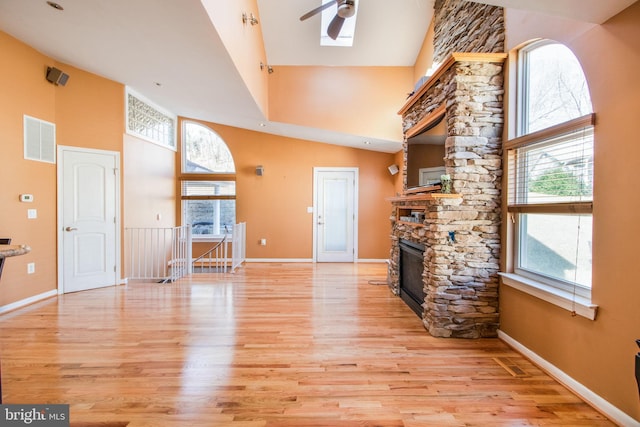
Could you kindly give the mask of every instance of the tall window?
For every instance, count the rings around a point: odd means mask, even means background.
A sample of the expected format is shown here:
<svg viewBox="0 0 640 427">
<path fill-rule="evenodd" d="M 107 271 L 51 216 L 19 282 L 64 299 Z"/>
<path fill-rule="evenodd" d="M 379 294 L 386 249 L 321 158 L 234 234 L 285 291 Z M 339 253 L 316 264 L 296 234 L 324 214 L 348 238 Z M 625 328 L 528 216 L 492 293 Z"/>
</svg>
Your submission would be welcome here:
<svg viewBox="0 0 640 427">
<path fill-rule="evenodd" d="M 185 121 L 183 125 L 183 134 L 181 192 L 183 224 L 191 224 L 194 238 L 214 238 L 230 232 L 235 221 L 236 194 L 235 179 L 235 166 L 230 152 L 227 146 L 220 136 L 209 128 L 197 123 Z"/>
<path fill-rule="evenodd" d="M 518 136 L 505 144 L 508 162 L 508 213 L 515 226 L 513 236 L 513 269 L 516 274 L 547 286 L 551 286 L 578 296 L 590 297 L 591 277 L 593 155 L 593 130 L 594 118 L 586 79 L 579 63 L 571 51 L 563 45 L 548 41 L 541 41 L 528 45 L 519 52 L 518 83 Z"/>
</svg>

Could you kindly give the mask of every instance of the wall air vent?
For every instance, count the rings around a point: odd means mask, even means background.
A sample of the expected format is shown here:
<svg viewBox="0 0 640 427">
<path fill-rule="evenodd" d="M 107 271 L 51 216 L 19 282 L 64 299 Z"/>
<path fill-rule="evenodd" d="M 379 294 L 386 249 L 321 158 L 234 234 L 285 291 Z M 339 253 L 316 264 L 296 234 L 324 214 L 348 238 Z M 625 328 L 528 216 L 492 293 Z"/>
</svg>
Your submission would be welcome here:
<svg viewBox="0 0 640 427">
<path fill-rule="evenodd" d="M 56 163 L 56 151 L 55 124 L 25 115 L 24 118 L 24 158 L 30 160 L 52 163 Z"/>
</svg>

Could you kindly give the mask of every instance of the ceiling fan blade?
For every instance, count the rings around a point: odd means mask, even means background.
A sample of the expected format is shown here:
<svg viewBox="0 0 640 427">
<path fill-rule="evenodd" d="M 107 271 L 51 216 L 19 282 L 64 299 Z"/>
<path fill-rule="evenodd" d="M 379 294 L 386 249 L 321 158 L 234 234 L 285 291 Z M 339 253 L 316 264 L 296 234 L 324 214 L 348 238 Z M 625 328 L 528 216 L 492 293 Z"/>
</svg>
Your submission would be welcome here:
<svg viewBox="0 0 640 427">
<path fill-rule="evenodd" d="M 345 20 L 345 18 L 343 18 L 338 15 L 336 15 L 332 20 L 329 25 L 327 30 L 327 34 L 331 39 L 336 40 L 340 32 Z"/>
<path fill-rule="evenodd" d="M 338 2 L 338 0 L 334 0 L 326 3 L 308 12 L 300 17 L 300 21 L 303 21 L 313 16 L 330 7 L 336 3 Z"/>
</svg>

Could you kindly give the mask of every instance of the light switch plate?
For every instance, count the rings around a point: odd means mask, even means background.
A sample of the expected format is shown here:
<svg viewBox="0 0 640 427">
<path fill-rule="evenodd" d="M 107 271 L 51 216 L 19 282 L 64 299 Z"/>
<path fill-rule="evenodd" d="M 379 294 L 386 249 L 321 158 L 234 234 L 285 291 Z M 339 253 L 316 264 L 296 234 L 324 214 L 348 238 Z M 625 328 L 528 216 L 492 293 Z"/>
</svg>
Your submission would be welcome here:
<svg viewBox="0 0 640 427">
<path fill-rule="evenodd" d="M 37 209 L 28 209 L 27 214 L 28 219 L 36 219 L 37 217 Z"/>
</svg>

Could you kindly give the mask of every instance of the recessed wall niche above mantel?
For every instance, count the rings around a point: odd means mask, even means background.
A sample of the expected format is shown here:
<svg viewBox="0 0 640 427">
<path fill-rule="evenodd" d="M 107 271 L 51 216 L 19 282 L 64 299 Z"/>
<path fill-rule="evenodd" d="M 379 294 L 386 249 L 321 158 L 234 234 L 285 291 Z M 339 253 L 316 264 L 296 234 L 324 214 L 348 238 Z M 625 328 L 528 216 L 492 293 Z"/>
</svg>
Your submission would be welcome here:
<svg viewBox="0 0 640 427">
<path fill-rule="evenodd" d="M 423 120 L 422 125 L 412 127 L 413 132 L 406 134 L 407 152 L 406 159 L 407 185 L 407 189 L 432 185 L 440 182 L 440 176 L 445 173 L 444 161 L 445 149 L 445 143 L 447 132 L 446 123 L 444 119 L 445 111 L 444 105 L 426 117 L 429 120 Z"/>
</svg>

